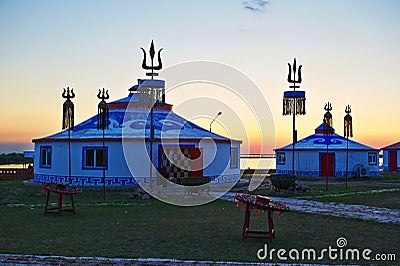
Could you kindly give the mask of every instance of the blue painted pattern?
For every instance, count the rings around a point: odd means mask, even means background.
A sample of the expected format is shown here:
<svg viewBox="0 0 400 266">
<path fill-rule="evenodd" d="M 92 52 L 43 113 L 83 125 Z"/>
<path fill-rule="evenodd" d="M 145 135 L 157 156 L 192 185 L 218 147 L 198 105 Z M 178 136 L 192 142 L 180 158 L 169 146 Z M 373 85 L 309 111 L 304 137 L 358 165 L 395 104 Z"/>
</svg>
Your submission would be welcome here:
<svg viewBox="0 0 400 266">
<path fill-rule="evenodd" d="M 139 186 L 134 177 L 106 177 L 106 186 L 130 187 L 137 187 Z M 102 186 L 103 184 L 102 177 L 98 177 L 76 176 L 71 176 L 72 184 L 78 186 Z M 40 174 L 34 174 L 34 181 L 38 183 L 49 182 L 65 183 L 69 183 L 69 176 L 46 175 Z"/>
<path fill-rule="evenodd" d="M 135 178 L 131 177 L 106 177 L 106 186 L 113 187 L 138 187 L 139 185 Z M 102 177 L 73 176 L 71 176 L 72 184 L 78 186 L 103 186 L 103 182 Z M 47 182 L 58 183 L 69 183 L 69 177 L 67 176 L 50 175 L 38 174 L 34 174 L 34 182 L 39 183 Z M 211 183 L 213 184 L 232 183 L 236 183 L 240 178 L 240 174 L 233 174 L 229 175 L 211 176 Z M 141 183 L 149 183 L 149 177 L 138 177 Z"/>
</svg>

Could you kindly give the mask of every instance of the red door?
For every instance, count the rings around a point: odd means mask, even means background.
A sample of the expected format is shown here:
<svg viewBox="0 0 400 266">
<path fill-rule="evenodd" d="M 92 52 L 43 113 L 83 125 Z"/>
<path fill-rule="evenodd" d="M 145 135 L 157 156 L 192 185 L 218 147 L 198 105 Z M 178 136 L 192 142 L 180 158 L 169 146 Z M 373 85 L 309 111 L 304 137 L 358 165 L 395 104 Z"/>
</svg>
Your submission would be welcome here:
<svg viewBox="0 0 400 266">
<path fill-rule="evenodd" d="M 192 147 L 194 148 L 190 148 L 191 170 L 191 176 L 196 177 L 202 177 L 203 175 L 203 164 L 202 149 L 200 148 L 196 148 Z"/>
<path fill-rule="evenodd" d="M 333 153 L 328 154 L 324 153 L 326 154 L 320 154 L 320 170 L 321 176 L 334 176 L 334 155 Z"/>
<path fill-rule="evenodd" d="M 389 171 L 397 171 L 397 151 L 390 151 L 389 154 Z"/>
</svg>

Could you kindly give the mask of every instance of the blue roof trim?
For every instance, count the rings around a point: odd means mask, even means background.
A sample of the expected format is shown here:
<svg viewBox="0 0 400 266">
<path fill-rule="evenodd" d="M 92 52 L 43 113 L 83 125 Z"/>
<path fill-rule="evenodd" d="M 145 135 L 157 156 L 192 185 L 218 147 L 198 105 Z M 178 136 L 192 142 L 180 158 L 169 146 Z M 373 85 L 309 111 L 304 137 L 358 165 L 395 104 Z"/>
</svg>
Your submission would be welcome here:
<svg viewBox="0 0 400 266">
<path fill-rule="evenodd" d="M 328 137 L 323 134 L 314 134 L 298 141 L 295 145 L 295 150 L 326 150 L 327 141 L 328 139 L 328 144 L 329 150 L 345 150 L 347 145 L 347 139 L 337 134 L 333 134 L 328 136 Z M 349 150 L 355 150 L 376 151 L 378 150 L 357 142 L 349 139 Z M 275 151 L 291 151 L 294 145 L 290 144 L 283 147 L 275 149 Z"/>
<path fill-rule="evenodd" d="M 289 98 L 298 98 L 305 97 L 305 91 L 285 91 L 284 93 L 284 97 Z"/>
<path fill-rule="evenodd" d="M 182 139 L 202 139 L 208 137 L 217 140 L 229 141 L 230 139 L 211 132 L 185 119 L 171 111 L 161 110 L 154 110 L 154 123 L 155 131 L 154 138 L 173 139 L 177 137 L 177 136 Z M 105 129 L 105 137 L 108 138 L 122 139 L 123 129 L 129 127 L 130 131 L 125 137 L 142 139 L 143 138 L 150 138 L 150 115 L 146 110 L 140 109 L 130 109 L 126 111 L 125 109 L 111 109 L 109 113 L 109 129 Z M 71 139 L 102 138 L 102 131 L 97 129 L 97 115 L 95 115 L 90 118 L 75 126 L 71 133 Z M 52 139 L 66 139 L 68 135 L 66 130 L 60 132 L 41 139 L 39 140 Z"/>
</svg>

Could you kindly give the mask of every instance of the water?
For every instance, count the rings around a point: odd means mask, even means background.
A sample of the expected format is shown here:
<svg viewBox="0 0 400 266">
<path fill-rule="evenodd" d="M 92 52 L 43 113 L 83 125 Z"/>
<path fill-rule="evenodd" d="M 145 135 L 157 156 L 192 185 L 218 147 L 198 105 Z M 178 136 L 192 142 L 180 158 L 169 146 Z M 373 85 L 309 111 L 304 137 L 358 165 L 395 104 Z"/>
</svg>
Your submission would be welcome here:
<svg viewBox="0 0 400 266">
<path fill-rule="evenodd" d="M 276 159 L 274 158 L 240 158 L 240 167 L 242 170 L 250 168 L 251 169 L 275 169 L 276 167 Z"/>
<path fill-rule="evenodd" d="M 0 169 L 10 168 L 17 169 L 21 169 L 23 168 L 23 164 L 3 164 L 5 165 L 0 165 Z"/>
</svg>

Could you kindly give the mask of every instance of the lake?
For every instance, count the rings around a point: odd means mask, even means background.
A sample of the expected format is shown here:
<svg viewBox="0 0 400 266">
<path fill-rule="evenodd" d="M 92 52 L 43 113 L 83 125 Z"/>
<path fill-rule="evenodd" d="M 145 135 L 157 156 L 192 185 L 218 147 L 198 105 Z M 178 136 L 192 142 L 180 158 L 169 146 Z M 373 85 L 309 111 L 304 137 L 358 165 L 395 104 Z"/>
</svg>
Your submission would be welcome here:
<svg viewBox="0 0 400 266">
<path fill-rule="evenodd" d="M 23 168 L 23 164 L 3 164 L 5 165 L 0 165 L 0 169 L 10 168 L 17 169 L 21 169 Z"/>
</svg>

